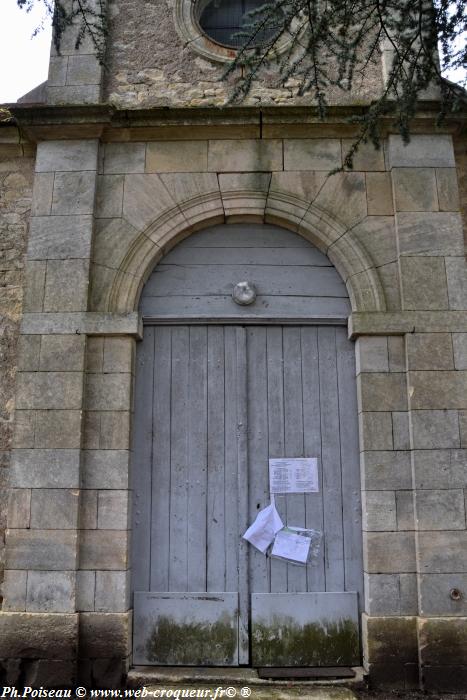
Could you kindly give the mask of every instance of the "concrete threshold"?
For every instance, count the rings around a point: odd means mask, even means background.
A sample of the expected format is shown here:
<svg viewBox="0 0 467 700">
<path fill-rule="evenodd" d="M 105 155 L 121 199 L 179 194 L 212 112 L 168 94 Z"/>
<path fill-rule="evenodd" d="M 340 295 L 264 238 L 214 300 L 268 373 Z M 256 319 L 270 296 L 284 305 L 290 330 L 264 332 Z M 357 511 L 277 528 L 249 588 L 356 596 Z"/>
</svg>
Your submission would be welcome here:
<svg viewBox="0 0 467 700">
<path fill-rule="evenodd" d="M 256 700 L 290 700 L 298 698 L 305 700 L 356 700 L 356 696 L 351 688 L 363 687 L 363 668 L 355 668 L 356 676 L 352 679 L 336 679 L 307 681 L 302 679 L 278 680 L 259 679 L 256 669 L 249 668 L 222 668 L 168 667 L 139 666 L 131 669 L 128 676 L 127 687 L 135 689 L 145 687 L 148 691 L 191 690 L 211 690 L 213 694 L 204 696 L 214 698 L 216 689 L 221 689 L 223 693 L 218 693 L 217 698 L 239 697 L 238 698 L 250 697 Z M 178 697 L 174 693 L 167 696 Z"/>
</svg>

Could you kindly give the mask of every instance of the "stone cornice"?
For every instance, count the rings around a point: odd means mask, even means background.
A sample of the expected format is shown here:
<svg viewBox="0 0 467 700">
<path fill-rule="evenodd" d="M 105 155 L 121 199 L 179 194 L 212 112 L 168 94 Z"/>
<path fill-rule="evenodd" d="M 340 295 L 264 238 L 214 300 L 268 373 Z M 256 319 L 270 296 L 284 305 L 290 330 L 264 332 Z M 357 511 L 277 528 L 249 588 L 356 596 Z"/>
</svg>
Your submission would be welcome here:
<svg viewBox="0 0 467 700">
<path fill-rule="evenodd" d="M 119 109 L 111 105 L 39 105 L 16 104 L 7 106 L 13 116 L 13 121 L 27 138 L 33 141 L 53 139 L 88 138 L 101 138 L 105 141 L 130 141 L 172 138 L 188 139 L 195 138 L 245 138 L 318 137 L 351 136 L 358 132 L 358 125 L 349 124 L 349 117 L 363 114 L 366 107 L 333 106 L 329 108 L 327 119 L 321 120 L 315 108 L 309 106 L 295 107 L 284 106 L 270 107 L 221 107 L 185 108 Z M 442 127 L 437 128 L 438 104 L 433 102 L 420 103 L 418 112 L 412 123 L 412 133 L 459 133 L 465 130 L 467 122 L 467 109 L 447 117 Z M 383 130 L 387 133 L 394 131 L 393 118 L 386 118 L 383 123 Z"/>
</svg>

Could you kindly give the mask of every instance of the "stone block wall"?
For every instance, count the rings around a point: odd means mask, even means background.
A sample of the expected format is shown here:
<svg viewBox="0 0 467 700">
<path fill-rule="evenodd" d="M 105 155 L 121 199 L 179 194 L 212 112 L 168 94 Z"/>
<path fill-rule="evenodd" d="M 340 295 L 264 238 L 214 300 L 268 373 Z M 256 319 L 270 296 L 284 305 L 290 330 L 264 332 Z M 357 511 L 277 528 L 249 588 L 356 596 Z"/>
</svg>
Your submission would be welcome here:
<svg viewBox="0 0 467 700">
<path fill-rule="evenodd" d="M 0 495 L 0 582 L 3 578 L 4 548 L 4 532 L 6 525 L 8 472 L 10 464 L 10 451 L 12 442 L 14 409 L 14 390 L 17 365 L 16 353 L 23 294 L 23 269 L 32 193 L 35 147 L 21 138 L 19 131 L 15 126 L 0 126 Z"/>
<path fill-rule="evenodd" d="M 87 269 L 90 250 L 94 196 L 92 177 L 96 178 L 97 142 L 86 143 L 43 143 L 39 145 L 35 165 L 35 180 L 25 270 L 25 293 L 23 301 L 23 324 L 19 349 L 16 388 L 16 424 L 10 473 L 10 495 L 3 611 L 1 619 L 3 630 L 2 658 L 9 659 L 5 666 L 7 680 L 14 682 L 19 662 L 12 661 L 12 647 L 18 647 L 17 655 L 30 659 L 21 672 L 32 682 L 48 674 L 55 685 L 60 683 L 53 678 L 52 670 L 58 660 L 68 668 L 67 683 L 75 664 L 77 649 L 76 572 L 78 564 L 78 533 L 79 473 L 84 381 L 85 336 L 73 331 L 48 333 L 41 327 L 30 332 L 24 320 L 29 314 L 49 317 L 56 312 L 75 312 L 87 309 Z M 49 630 L 65 628 L 71 624 L 70 644 L 57 644 L 53 652 L 44 650 L 50 643 Z M 26 642 L 34 623 L 36 613 L 43 622 L 42 635 L 34 635 L 34 643 Z M 13 620 L 9 629 L 9 611 L 16 613 L 19 632 Z"/>
<path fill-rule="evenodd" d="M 353 307 L 349 328 L 356 346 L 362 486 L 365 593 L 363 622 L 364 662 L 375 686 L 453 691 L 463 684 L 467 666 L 465 598 L 453 596 L 453 588 L 463 592 L 467 583 L 465 562 L 467 465 L 467 277 L 454 154 L 450 135 L 414 135 L 408 147 L 391 135 L 380 152 L 366 147 L 359 152 L 354 171 L 326 177 L 330 169 L 340 165 L 349 142 L 345 136 L 298 137 L 294 125 L 263 125 L 263 138 L 225 138 L 225 133 L 191 129 L 185 140 L 158 139 L 130 141 L 91 138 L 41 141 L 38 146 L 26 259 L 23 316 L 16 365 L 16 410 L 11 467 L 6 566 L 0 626 L 0 653 L 8 684 L 23 676 L 31 683 L 73 683 L 78 675 L 85 685 L 120 685 L 131 660 L 131 514 L 129 480 L 135 344 L 140 331 L 135 311 L 142 285 L 156 262 L 177 242 L 195 230 L 220 222 L 261 221 L 282 225 L 306 237 L 330 257 L 348 286 Z M 23 253 L 31 180 L 16 177 L 33 160 L 0 161 L 0 168 L 17 168 L 4 201 L 12 203 L 2 221 L 17 223 L 14 261 Z M 17 328 L 20 311 L 6 298 Z M 4 405 L 12 412 L 13 382 Z"/>
<path fill-rule="evenodd" d="M 466 521 L 464 492 L 467 460 L 463 422 L 467 396 L 462 357 L 465 351 L 467 337 L 455 323 L 432 326 L 416 320 L 419 312 L 445 312 L 447 320 L 451 311 L 466 309 L 465 281 L 467 277 L 461 216 L 455 212 L 459 206 L 454 156 L 448 137 L 437 137 L 435 146 L 432 138 L 419 136 L 403 149 L 394 137 L 390 138 L 390 163 L 392 172 L 399 265 L 401 280 L 401 308 L 413 312 L 414 327 L 403 339 L 389 338 L 387 357 L 383 338 L 370 340 L 378 344 L 378 363 L 360 366 L 359 387 L 363 410 L 367 404 L 379 414 L 390 409 L 392 414 L 392 431 L 387 417 L 385 424 L 387 445 L 393 440 L 389 481 L 383 478 L 384 490 L 372 490 L 366 494 L 364 509 L 367 564 L 367 653 L 373 681 L 396 686 L 416 687 L 419 682 L 428 690 L 459 690 L 465 687 L 467 652 L 458 641 L 467 624 L 463 599 Z M 398 652 L 392 670 L 380 650 L 401 638 L 403 624 L 405 630 L 403 652 Z M 385 476 L 384 459 L 370 451 L 370 464 L 364 456 L 362 478 L 374 475 L 367 467 L 377 465 L 379 476 Z M 399 344 L 398 378 L 379 373 L 391 364 L 390 342 Z M 374 451 L 383 434 L 381 423 L 373 444 L 366 447 Z M 395 454 L 401 471 L 394 472 Z M 362 345 L 366 356 L 368 339 Z"/>
<path fill-rule="evenodd" d="M 288 138 L 285 129 L 284 138 L 233 140 L 218 139 L 106 145 L 98 192 L 91 303 L 96 310 L 108 311 L 115 303 L 121 312 L 138 286 L 135 281 L 146 261 L 156 261 L 180 236 L 210 222 L 248 220 L 280 223 L 300 232 L 328 254 L 351 289 L 355 322 L 365 325 L 355 332 L 360 425 L 366 596 L 363 622 L 365 662 L 373 685 L 410 689 L 457 690 L 461 685 L 467 656 L 459 650 L 459 636 L 466 622 L 463 602 L 451 600 L 451 589 L 463 585 L 463 536 L 466 531 L 464 492 L 466 484 L 462 429 L 466 398 L 462 361 L 465 339 L 457 312 L 467 308 L 463 286 L 466 273 L 454 156 L 450 136 L 415 135 L 410 146 L 405 148 L 398 137 L 390 137 L 382 152 L 363 149 L 356 160 L 354 172 L 326 178 L 329 169 L 339 166 L 348 140 L 335 138 L 321 139 Z M 444 633 L 442 642 L 457 658 L 458 674 L 445 667 L 449 654 L 437 654 L 436 634 Z M 372 268 L 380 286 L 367 273 Z"/>
<path fill-rule="evenodd" d="M 305 105 L 292 114 L 266 109 L 232 117 L 229 110 L 137 115 L 138 107 L 221 107 L 232 86 L 221 81 L 223 65 L 183 38 L 179 20 L 190 0 L 109 2 L 110 30 L 105 74 L 88 38 L 76 52 L 76 25 L 66 32 L 59 56 L 52 50 L 45 112 L 24 121 L 37 142 L 37 157 L 15 129 L 0 129 L 0 223 L 4 284 L 0 287 L 1 331 L 0 459 L 3 473 L 9 471 L 9 505 L 0 502 L 0 529 L 8 521 L 0 630 L 0 668 L 4 684 L 69 685 L 120 686 L 130 665 L 132 637 L 130 456 L 136 340 L 142 335 L 137 312 L 139 294 L 151 270 L 169 249 L 192 232 L 220 222 L 271 222 L 301 234 L 327 254 L 347 285 L 352 305 L 348 331 L 356 343 L 364 544 L 363 660 L 373 686 L 453 692 L 467 685 L 466 539 L 467 443 L 467 278 L 462 222 L 466 193 L 465 138 L 436 133 L 422 119 L 408 146 L 390 134 L 379 152 L 366 145 L 357 153 L 354 170 L 328 177 L 329 170 L 340 167 L 351 142 L 345 117 L 326 124 L 311 123 L 308 95 L 300 99 L 293 81 L 284 89 L 275 88 L 273 75 L 265 72 L 246 105 Z M 364 104 L 381 88 L 381 68 L 373 65 L 359 91 L 347 95 L 349 105 Z M 103 102 L 130 110 L 113 118 L 111 111 L 73 117 L 73 105 Z M 330 95 L 331 104 L 342 105 L 342 94 Z"/>
<path fill-rule="evenodd" d="M 82 21 L 78 15 L 71 22 L 61 36 L 59 50 L 52 42 L 48 76 L 45 88 L 46 101 L 50 104 L 96 104 L 101 100 L 102 96 L 104 44 L 100 34 L 92 29 L 92 20 L 88 25 L 92 30 L 82 34 Z M 86 3 L 86 7 L 106 17 L 107 4 L 105 0 L 91 0 Z M 72 0 L 67 0 L 63 4 L 68 11 L 75 7 Z"/>
<path fill-rule="evenodd" d="M 460 198 L 460 209 L 462 214 L 464 227 L 464 237 L 467 244 L 467 138 L 465 134 L 459 134 L 453 138 L 454 151 L 455 151 L 456 168 Z"/>
<path fill-rule="evenodd" d="M 171 106 L 176 107 L 219 106 L 227 103 L 235 76 L 227 82 L 221 79 L 225 69 L 225 58 L 233 55 L 232 51 L 220 50 L 194 27 L 186 28 L 183 21 L 191 14 L 192 0 L 164 0 L 155 3 L 148 0 L 113 0 L 109 4 L 109 34 L 107 54 L 108 71 L 105 76 L 104 99 L 121 107 Z M 246 101 L 250 105 L 287 105 L 313 104 L 313 97 L 309 94 L 299 98 L 297 81 L 291 78 L 285 87 L 277 87 L 275 69 L 263 70 Z M 365 68 L 365 81 L 356 81 L 355 89 L 351 94 L 338 89 L 330 91 L 330 104 L 368 104 L 383 84 L 381 66 L 371 64 Z"/>
<path fill-rule="evenodd" d="M 77 609 L 80 613 L 79 673 L 81 681 L 87 685 L 106 683 L 118 685 L 128 670 L 131 647 L 130 548 L 132 496 L 129 487 L 129 460 L 135 342 L 132 337 L 94 337 L 88 340 L 85 383 L 85 419 L 81 484 L 81 507 L 79 559 L 80 565 L 77 581 Z"/>
</svg>

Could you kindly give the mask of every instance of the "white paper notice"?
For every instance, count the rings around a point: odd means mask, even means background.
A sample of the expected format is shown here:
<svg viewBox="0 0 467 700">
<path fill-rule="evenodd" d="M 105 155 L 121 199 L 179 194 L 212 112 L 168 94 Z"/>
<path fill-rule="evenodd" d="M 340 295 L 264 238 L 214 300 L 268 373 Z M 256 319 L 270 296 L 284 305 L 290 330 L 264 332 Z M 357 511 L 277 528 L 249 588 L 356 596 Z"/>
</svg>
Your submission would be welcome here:
<svg viewBox="0 0 467 700">
<path fill-rule="evenodd" d="M 271 555 L 299 563 L 303 564 L 307 563 L 311 542 L 311 537 L 302 535 L 291 529 L 284 528 L 276 535 Z"/>
<path fill-rule="evenodd" d="M 318 477 L 318 458 L 278 458 L 269 460 L 270 494 L 289 493 L 300 493 L 319 492 Z"/>
<path fill-rule="evenodd" d="M 274 539 L 276 533 L 283 528 L 283 523 L 279 515 L 273 502 L 268 506 L 259 512 L 253 524 L 248 528 L 243 537 L 264 554 Z"/>
</svg>

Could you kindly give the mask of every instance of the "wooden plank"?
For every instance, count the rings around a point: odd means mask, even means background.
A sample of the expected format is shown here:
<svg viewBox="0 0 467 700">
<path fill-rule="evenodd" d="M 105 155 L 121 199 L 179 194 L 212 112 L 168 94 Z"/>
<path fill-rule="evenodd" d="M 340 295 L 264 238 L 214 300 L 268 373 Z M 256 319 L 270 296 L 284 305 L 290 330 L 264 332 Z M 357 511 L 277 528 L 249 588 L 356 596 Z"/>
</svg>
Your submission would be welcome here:
<svg viewBox="0 0 467 700">
<path fill-rule="evenodd" d="M 284 420 L 285 456 L 292 457 L 305 457 L 303 443 L 302 372 L 301 367 L 302 357 L 300 328 L 283 328 L 284 378 Z M 286 498 L 287 502 L 287 524 L 292 526 L 305 527 L 306 523 L 305 500 L 305 494 L 288 494 Z M 287 590 L 292 593 L 301 592 L 306 592 L 306 567 L 289 564 L 287 568 Z"/>
<path fill-rule="evenodd" d="M 239 509 L 232 504 L 239 504 L 238 478 L 239 464 L 238 444 L 237 397 L 238 390 L 237 385 L 238 380 L 237 363 L 237 329 L 232 326 L 224 329 L 225 351 L 225 385 L 224 389 L 225 397 L 225 448 L 224 452 L 225 466 L 225 545 L 226 567 L 225 585 L 227 591 L 239 591 L 239 534 L 241 530 L 239 523 Z"/>
<path fill-rule="evenodd" d="M 145 296 L 168 296 L 179 293 L 182 288 L 185 295 L 216 295 L 231 294 L 234 285 L 241 280 L 251 279 L 263 294 L 343 297 L 347 296 L 345 285 L 333 267 L 254 265 L 183 265 L 177 266 L 160 263 L 155 269 L 145 286 Z"/>
<path fill-rule="evenodd" d="M 210 594 L 194 592 L 178 593 L 135 593 L 134 625 L 139 634 L 135 638 L 133 660 L 135 664 L 233 666 L 238 664 L 238 593 L 214 592 Z"/>
<path fill-rule="evenodd" d="M 220 327 L 208 327 L 208 470 L 207 493 L 207 591 L 225 590 L 225 494 L 224 469 L 224 435 L 225 431 L 224 414 L 224 329 Z"/>
<path fill-rule="evenodd" d="M 283 331 L 281 327 L 268 327 L 267 332 L 266 356 L 264 360 L 267 364 L 267 404 L 268 426 L 268 458 L 281 457 L 285 456 L 284 433 L 284 367 L 283 344 Z M 283 592 L 287 590 L 287 563 L 276 559 L 270 559 L 270 592 Z M 277 509 L 284 523 L 287 523 L 287 498 L 283 495 L 276 495 L 275 500 Z M 267 479 L 269 474 L 267 462 Z"/>
<path fill-rule="evenodd" d="M 335 328 L 318 328 L 320 380 L 320 404 L 321 412 L 323 488 L 324 518 L 324 536 L 326 591 L 344 591 L 343 533 L 340 447 L 339 420 L 339 413 L 336 358 Z"/>
<path fill-rule="evenodd" d="M 360 663 L 358 606 L 356 593 L 343 592 L 329 593 L 311 593 L 252 594 L 252 661 L 254 666 L 353 666 Z"/>
<path fill-rule="evenodd" d="M 188 425 L 188 469 L 187 550 L 187 589 L 191 591 L 206 591 L 206 554 L 207 538 L 206 509 L 207 487 L 207 327 L 189 327 Z"/>
<path fill-rule="evenodd" d="M 263 224 L 221 224 L 196 233 L 185 239 L 184 244 L 189 247 L 238 247 L 242 248 L 264 246 L 287 247 L 309 247 L 311 244 L 299 235 L 273 225 Z"/>
<path fill-rule="evenodd" d="M 187 509 L 188 505 L 187 492 L 188 466 L 188 363 L 189 333 L 187 327 L 173 327 L 172 332 L 172 362 L 171 385 L 171 474 L 170 497 L 170 517 L 169 521 L 170 535 L 170 554 L 169 591 L 187 591 Z"/>
<path fill-rule="evenodd" d="M 150 590 L 159 591 L 169 590 L 170 535 L 169 526 L 170 514 L 171 448 L 171 345 L 172 329 L 165 327 L 155 327 L 154 360 L 153 415 L 152 456 L 152 516 L 150 528 L 151 536 L 151 585 Z M 135 418 L 135 430 L 139 419 Z M 138 410 L 139 397 L 136 403 L 136 410 Z"/>
<path fill-rule="evenodd" d="M 232 302 L 231 289 L 229 294 L 221 295 L 194 295 L 148 296 L 144 294 L 140 303 L 140 310 L 144 318 L 153 317 L 174 317 L 180 323 L 180 317 L 192 316 L 191 321 L 223 323 L 223 317 L 229 317 L 237 322 L 242 322 L 246 319 L 258 320 L 262 318 L 277 319 L 281 322 L 287 322 L 293 319 L 328 318 L 346 319 L 351 311 L 349 300 L 345 297 L 340 298 L 323 296 L 269 295 L 259 294 L 254 304 L 243 307 Z"/>
<path fill-rule="evenodd" d="M 336 339 L 339 403 L 339 413 L 341 448 L 342 480 L 343 501 L 344 543 L 345 590 L 356 591 L 360 594 L 360 606 L 362 605 L 363 585 L 363 566 L 360 477 L 358 431 L 358 415 L 355 374 L 355 356 L 353 343 L 349 341 L 344 329 L 336 329 Z"/>
<path fill-rule="evenodd" d="M 248 524 L 252 523 L 255 519 L 259 510 L 267 506 L 270 502 L 268 474 L 268 411 L 267 378 L 266 364 L 264 360 L 266 353 L 266 328 L 258 327 L 249 327 L 246 332 L 247 338 L 248 413 L 248 449 L 249 471 L 249 503 Z M 249 573 L 251 592 L 268 592 L 270 588 L 269 569 L 266 557 L 253 547 L 249 545 L 248 549 L 249 559 Z"/>
<path fill-rule="evenodd" d="M 237 422 L 237 458 L 238 530 L 238 535 L 243 534 L 249 525 L 248 518 L 249 484 L 248 473 L 248 447 L 247 438 L 248 424 L 247 401 L 247 370 L 246 333 L 244 328 L 236 328 L 236 363 L 237 375 L 236 398 Z M 250 655 L 249 649 L 250 587 L 248 577 L 248 543 L 239 537 L 238 550 L 238 580 L 239 602 L 239 645 L 238 656 L 239 664 L 248 664 Z M 228 492 L 226 503 L 232 503 Z"/>
<path fill-rule="evenodd" d="M 306 527 L 323 532 L 324 527 L 323 516 L 323 485 L 321 450 L 320 386 L 319 381 L 318 328 L 302 327 L 301 332 L 303 396 L 303 413 L 304 447 L 305 455 L 318 458 L 318 470 L 319 492 L 306 494 Z M 307 568 L 307 591 L 325 591 L 324 554 L 324 543 L 320 549 L 319 555 Z"/>
<path fill-rule="evenodd" d="M 136 373 L 135 390 L 138 397 L 138 402 L 135 408 L 131 478 L 131 483 L 133 491 L 133 525 L 134 539 L 132 553 L 133 590 L 150 590 L 151 526 L 151 477 L 152 436 L 153 394 L 154 350 L 154 328 L 145 328 L 143 340 L 137 348 L 136 361 Z"/>
<path fill-rule="evenodd" d="M 311 245 L 304 247 L 268 247 L 264 246 L 256 247 L 206 247 L 202 248 L 188 247 L 184 241 L 177 246 L 163 259 L 164 265 L 175 265 L 195 264 L 199 265 L 214 264 L 227 266 L 231 264 L 260 265 L 286 265 L 301 266 L 305 265 L 331 267 L 329 259 Z"/>
</svg>

